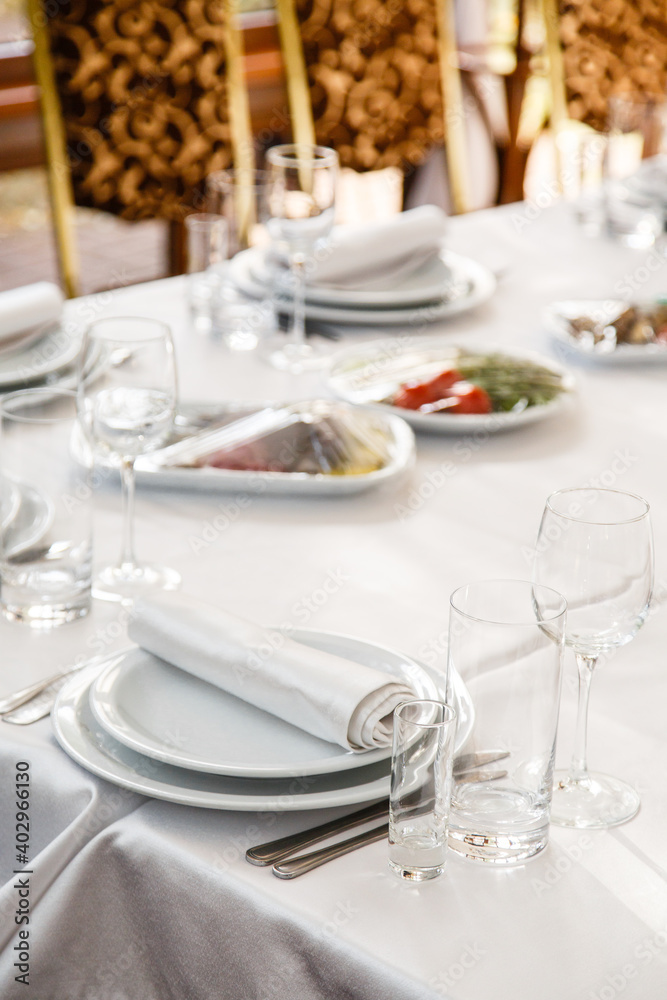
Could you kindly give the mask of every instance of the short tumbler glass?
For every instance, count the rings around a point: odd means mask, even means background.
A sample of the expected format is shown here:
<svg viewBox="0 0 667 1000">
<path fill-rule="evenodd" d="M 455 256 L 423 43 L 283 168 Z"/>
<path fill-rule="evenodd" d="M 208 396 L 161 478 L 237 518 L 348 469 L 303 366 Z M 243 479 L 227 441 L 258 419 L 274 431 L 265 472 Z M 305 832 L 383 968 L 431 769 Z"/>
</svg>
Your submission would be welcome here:
<svg viewBox="0 0 667 1000">
<path fill-rule="evenodd" d="M 435 878 L 443 873 L 447 847 L 447 827 L 451 795 L 453 752 L 456 730 L 456 713 L 449 705 L 433 700 L 425 699 L 405 702 L 396 707 L 394 714 L 393 747 L 389 823 L 389 863 L 392 870 L 404 879 L 417 882 Z"/>
<path fill-rule="evenodd" d="M 451 595 L 448 664 L 450 678 L 456 670 L 467 687 L 473 706 L 473 725 L 462 752 L 504 752 L 506 757 L 472 781 L 455 783 L 449 827 L 449 846 L 464 857 L 496 865 L 509 865 L 523 862 L 547 847 L 563 654 L 566 600 L 553 589 L 518 580 L 497 580 L 467 584 Z"/>
<path fill-rule="evenodd" d="M 91 598 L 92 531 L 92 507 L 91 470 L 74 457 L 71 448 L 77 418 L 76 394 L 72 391 L 40 388 L 18 391 L 5 396 L 0 405 L 1 424 L 0 443 L 1 485 L 0 544 L 0 605 L 6 618 L 40 628 L 47 628 L 80 618 L 89 611 Z"/>
</svg>

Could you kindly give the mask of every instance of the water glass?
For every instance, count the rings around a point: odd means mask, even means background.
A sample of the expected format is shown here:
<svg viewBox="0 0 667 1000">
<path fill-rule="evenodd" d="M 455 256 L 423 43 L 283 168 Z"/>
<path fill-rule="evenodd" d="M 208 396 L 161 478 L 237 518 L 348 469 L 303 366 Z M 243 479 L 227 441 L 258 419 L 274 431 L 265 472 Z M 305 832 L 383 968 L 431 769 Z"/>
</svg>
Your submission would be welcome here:
<svg viewBox="0 0 667 1000">
<path fill-rule="evenodd" d="M 253 169 L 233 169 L 218 171 L 208 176 L 206 180 L 206 199 L 209 212 L 223 216 L 227 223 L 229 238 L 229 256 L 252 247 L 261 246 L 269 241 L 263 222 L 266 212 L 266 199 L 268 171 Z"/>
<path fill-rule="evenodd" d="M 667 104 L 662 94 L 652 97 L 640 94 L 628 94 L 610 98 L 608 114 L 608 130 L 604 169 L 606 223 L 609 234 L 627 246 L 640 249 L 650 247 L 662 233 L 664 225 L 664 207 L 659 200 L 626 182 L 636 172 L 643 161 L 662 152 L 665 146 Z"/>
<path fill-rule="evenodd" d="M 210 213 L 197 213 L 187 216 L 185 220 L 187 247 L 188 297 L 196 328 L 204 332 L 210 332 L 213 328 L 213 315 L 216 308 L 224 276 L 225 264 L 228 254 L 228 223 L 222 216 Z"/>
<path fill-rule="evenodd" d="M 389 824 L 389 863 L 392 870 L 402 878 L 412 881 L 425 881 L 441 875 L 444 870 L 447 846 L 447 827 L 451 795 L 453 754 L 456 731 L 456 713 L 449 705 L 433 700 L 424 699 L 401 703 L 394 711 L 393 745 Z"/>
<path fill-rule="evenodd" d="M 266 213 L 266 194 L 267 172 L 255 168 L 217 171 L 207 177 L 206 188 L 208 210 L 224 217 L 228 228 L 230 257 L 241 251 L 266 245 L 270 239 L 263 223 Z M 275 331 L 275 312 L 272 298 L 268 293 L 263 299 L 249 299 L 238 290 L 228 276 L 224 274 L 213 318 L 214 329 L 232 351 L 247 351 L 255 349 L 260 342 Z"/>
<path fill-rule="evenodd" d="M 466 685 L 473 704 L 473 726 L 462 752 L 504 751 L 508 756 L 473 782 L 459 782 L 454 786 L 449 833 L 449 846 L 465 857 L 495 865 L 522 863 L 545 848 L 548 837 L 567 601 L 553 589 L 526 581 L 498 580 L 467 584 L 451 595 L 448 667 L 450 676 L 456 670 Z"/>
<path fill-rule="evenodd" d="M 0 559 L 0 605 L 6 618 L 38 628 L 48 628 L 73 621 L 87 614 L 91 603 L 92 511 L 91 468 L 75 458 L 71 447 L 76 424 L 76 394 L 72 391 L 40 388 L 18 391 L 5 396 L 0 405 L 1 420 Z"/>
</svg>

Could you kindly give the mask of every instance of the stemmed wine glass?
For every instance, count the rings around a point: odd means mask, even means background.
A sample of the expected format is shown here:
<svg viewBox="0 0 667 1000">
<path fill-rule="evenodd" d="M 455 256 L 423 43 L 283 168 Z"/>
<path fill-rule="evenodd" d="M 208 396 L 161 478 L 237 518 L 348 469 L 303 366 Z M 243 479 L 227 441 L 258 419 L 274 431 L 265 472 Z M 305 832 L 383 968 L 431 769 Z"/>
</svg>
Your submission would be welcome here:
<svg viewBox="0 0 667 1000">
<path fill-rule="evenodd" d="M 574 753 L 569 772 L 556 772 L 551 817 L 555 824 L 580 828 L 612 826 L 630 819 L 638 810 L 641 801 L 634 789 L 620 779 L 588 771 L 586 754 L 588 702 L 593 671 L 600 657 L 632 639 L 647 617 L 653 584 L 653 546 L 648 504 L 640 496 L 613 489 L 579 489 L 558 490 L 547 499 L 536 545 L 535 582 L 550 586 L 564 595 L 568 604 L 565 640 L 575 653 L 579 676 L 579 694 Z"/>
<path fill-rule="evenodd" d="M 296 373 L 325 364 L 327 359 L 312 343 L 306 342 L 305 327 L 305 280 L 308 261 L 318 245 L 322 245 L 330 233 L 334 220 L 338 157 L 335 151 L 326 147 L 301 144 L 289 144 L 270 148 L 266 156 L 268 175 L 266 198 L 267 226 L 269 234 L 279 249 L 286 253 L 290 269 L 293 303 L 292 324 L 287 339 L 273 340 L 267 347 L 267 359 L 277 368 Z"/>
<path fill-rule="evenodd" d="M 165 443 L 172 427 L 176 407 L 177 387 L 173 343 L 170 328 L 162 322 L 146 318 L 123 317 L 98 320 L 87 331 L 82 349 L 78 396 L 79 418 L 87 439 L 96 457 L 103 462 L 119 464 L 123 496 L 123 528 L 122 549 L 119 562 L 102 570 L 93 584 L 93 595 L 108 600 L 129 600 L 152 588 L 173 589 L 180 584 L 180 576 L 175 570 L 137 562 L 134 550 L 133 517 L 136 457 L 161 447 Z"/>
</svg>

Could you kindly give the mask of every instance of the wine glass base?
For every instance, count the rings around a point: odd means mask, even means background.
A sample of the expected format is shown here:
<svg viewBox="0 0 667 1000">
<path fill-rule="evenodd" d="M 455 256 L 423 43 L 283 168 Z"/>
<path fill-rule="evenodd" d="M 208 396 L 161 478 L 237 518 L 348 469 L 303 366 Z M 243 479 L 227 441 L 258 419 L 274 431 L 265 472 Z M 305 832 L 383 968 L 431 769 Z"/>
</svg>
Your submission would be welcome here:
<svg viewBox="0 0 667 1000">
<path fill-rule="evenodd" d="M 330 355 L 311 343 L 299 344 L 286 342 L 284 335 L 283 337 L 273 337 L 264 343 L 263 355 L 270 365 L 280 370 L 296 374 L 306 371 L 319 369 L 327 365 Z"/>
<path fill-rule="evenodd" d="M 638 812 L 640 805 L 639 795 L 631 786 L 619 779 L 599 773 L 589 773 L 583 778 L 573 779 L 568 772 L 562 771 L 555 774 L 551 811 L 551 822 L 556 825 L 577 828 L 606 828 L 626 822 Z"/>
<path fill-rule="evenodd" d="M 141 564 L 137 565 L 126 564 L 118 566 L 110 566 L 103 569 L 93 582 L 92 595 L 97 599 L 130 604 L 137 598 L 158 590 L 174 590 L 180 586 L 182 576 L 175 570 L 165 567 Z"/>
</svg>

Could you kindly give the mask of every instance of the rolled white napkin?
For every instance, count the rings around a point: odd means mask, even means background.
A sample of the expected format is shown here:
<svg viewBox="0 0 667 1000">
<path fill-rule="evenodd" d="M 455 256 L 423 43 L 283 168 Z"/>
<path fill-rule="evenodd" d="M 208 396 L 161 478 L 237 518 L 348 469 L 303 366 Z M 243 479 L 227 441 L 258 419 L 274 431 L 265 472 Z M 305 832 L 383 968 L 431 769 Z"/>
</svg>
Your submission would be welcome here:
<svg viewBox="0 0 667 1000">
<path fill-rule="evenodd" d="M 441 252 L 447 216 L 436 206 L 426 205 L 397 214 L 386 220 L 361 226 L 339 226 L 334 228 L 330 240 L 308 259 L 306 271 L 306 285 L 341 290 L 384 291 L 390 282 L 399 282 Z M 271 249 L 265 254 L 260 254 L 251 266 L 255 279 L 264 284 L 272 283 L 275 278 L 273 266 L 287 267 L 286 259 L 275 258 L 276 251 Z"/>
<path fill-rule="evenodd" d="M 36 326 L 59 319 L 62 313 L 63 295 L 58 286 L 49 282 L 43 281 L 13 289 L 0 293 L 0 342 L 12 339 L 18 339 L 19 335 L 30 330 Z"/>
<path fill-rule="evenodd" d="M 230 693 L 318 737 L 356 751 L 388 746 L 391 742 L 393 710 L 400 702 L 415 696 L 408 684 L 380 671 L 298 643 L 278 631 L 273 631 L 183 595 L 162 594 L 136 603 L 134 616 L 129 628 L 129 636 L 144 649 L 181 669 Z"/>
<path fill-rule="evenodd" d="M 425 205 L 396 215 L 387 220 L 358 227 L 339 227 L 334 230 L 330 241 L 308 272 L 307 283 L 319 286 L 370 289 L 376 284 L 385 287 L 388 278 L 398 280 L 415 270 L 441 249 L 447 218 L 444 212 L 436 206 Z"/>
</svg>

